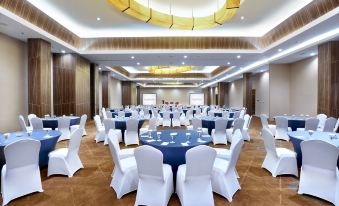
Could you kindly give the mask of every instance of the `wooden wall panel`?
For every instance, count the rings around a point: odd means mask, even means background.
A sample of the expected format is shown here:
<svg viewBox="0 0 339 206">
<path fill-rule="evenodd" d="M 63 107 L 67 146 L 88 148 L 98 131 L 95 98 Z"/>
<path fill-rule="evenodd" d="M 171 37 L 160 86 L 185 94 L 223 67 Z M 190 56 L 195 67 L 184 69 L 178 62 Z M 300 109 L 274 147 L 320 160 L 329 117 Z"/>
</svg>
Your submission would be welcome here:
<svg viewBox="0 0 339 206">
<path fill-rule="evenodd" d="M 227 105 L 225 106 L 229 105 L 229 97 L 228 93 L 229 83 L 227 82 L 219 82 L 218 85 L 218 93 L 219 91 L 218 98 L 219 98 L 218 102 L 220 106 Z"/>
<path fill-rule="evenodd" d="M 51 114 L 51 47 L 50 43 L 45 41 L 41 39 L 29 39 L 28 42 L 28 107 L 29 113 L 33 113 L 40 117 L 46 114 Z"/>
<path fill-rule="evenodd" d="M 109 85 L 107 84 L 109 84 L 110 72 L 101 72 L 102 89 L 102 107 L 107 108 L 109 108 L 110 107 L 109 102 L 109 88 L 108 90 Z"/>
<path fill-rule="evenodd" d="M 254 113 L 253 109 L 252 96 L 252 82 L 251 73 L 244 73 L 243 76 L 243 106 L 247 108 L 247 112 L 249 115 L 253 115 Z"/>
<path fill-rule="evenodd" d="M 334 42 L 328 42 L 318 46 L 318 113 L 323 113 L 329 116 L 339 118 L 339 41 Z"/>
<path fill-rule="evenodd" d="M 204 90 L 205 104 L 208 105 L 212 104 L 211 103 L 211 88 L 209 87 L 205 88 Z"/>
<path fill-rule="evenodd" d="M 136 86 L 137 95 L 136 96 L 137 100 L 136 104 L 139 105 L 141 105 L 141 97 L 140 90 L 140 86 Z"/>
<path fill-rule="evenodd" d="M 90 92 L 90 63 L 85 59 L 79 56 L 77 56 L 76 66 L 75 87 L 76 97 L 75 106 L 76 110 L 75 114 L 78 116 L 85 114 L 90 118 L 91 118 L 90 102 L 91 101 Z"/>
<path fill-rule="evenodd" d="M 123 81 L 121 82 L 122 86 L 121 84 L 122 90 L 122 105 L 124 106 L 133 104 L 132 103 L 132 83 L 129 81 Z"/>
<path fill-rule="evenodd" d="M 95 115 L 99 114 L 99 75 L 100 75 L 97 64 L 91 63 L 90 66 L 90 88 L 91 110 L 91 117 L 92 119 Z"/>
</svg>

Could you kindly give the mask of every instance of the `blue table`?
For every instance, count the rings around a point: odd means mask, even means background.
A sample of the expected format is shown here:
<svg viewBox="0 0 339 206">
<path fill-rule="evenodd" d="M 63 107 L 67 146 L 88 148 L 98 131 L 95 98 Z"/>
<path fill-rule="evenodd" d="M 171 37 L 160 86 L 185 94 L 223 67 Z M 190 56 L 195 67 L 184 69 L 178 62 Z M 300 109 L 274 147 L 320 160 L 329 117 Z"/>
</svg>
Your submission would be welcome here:
<svg viewBox="0 0 339 206">
<path fill-rule="evenodd" d="M 302 141 L 309 140 L 315 140 L 313 139 L 322 140 L 328 142 L 338 147 L 339 149 L 339 133 L 334 133 L 315 131 L 311 136 L 310 133 L 307 131 L 291 131 L 293 132 L 288 132 L 288 136 L 289 136 L 294 148 L 294 150 L 297 154 L 297 161 L 298 167 L 301 167 L 302 163 L 302 154 L 300 144 Z M 329 135 L 330 134 L 336 134 L 337 139 L 331 139 Z M 339 157 L 338 159 L 338 163 L 337 165 L 339 169 Z"/>
<path fill-rule="evenodd" d="M 31 139 L 38 140 L 41 142 L 41 146 L 39 156 L 39 165 L 40 167 L 49 165 L 48 164 L 48 160 L 49 160 L 48 154 L 55 149 L 56 144 L 58 139 L 61 135 L 62 134 L 58 131 L 53 130 L 48 132 L 40 130 L 36 130 L 35 132 L 34 130 L 30 136 L 25 132 L 17 132 L 9 133 L 7 140 L 3 134 L 0 134 L 0 165 L 1 169 L 4 164 L 5 164 L 4 147 L 9 144 L 19 140 L 26 139 Z M 50 136 L 45 136 L 48 135 Z"/>
<path fill-rule="evenodd" d="M 133 115 L 132 114 L 131 112 L 125 112 L 125 117 L 129 117 Z M 118 117 L 118 113 L 116 112 L 112 112 L 112 116 L 113 118 Z"/>
<path fill-rule="evenodd" d="M 148 137 L 148 135 L 142 135 L 140 138 L 140 142 L 144 145 L 149 145 L 160 150 L 163 153 L 164 163 L 171 165 L 173 171 L 173 175 L 176 176 L 179 165 L 186 163 L 185 158 L 186 151 L 190 149 L 199 145 L 208 145 L 212 142 L 212 138 L 208 135 L 204 135 L 200 138 L 198 138 L 198 133 L 193 130 L 161 130 L 162 133 L 160 137 L 161 141 L 156 141 L 157 137 L 157 131 L 151 132 L 151 138 Z M 170 143 L 166 145 L 161 145 L 165 142 L 170 142 L 171 138 L 170 133 L 178 133 L 174 140 L 175 143 Z M 191 133 L 190 143 L 186 146 L 181 144 L 187 142 L 186 133 Z"/>
<path fill-rule="evenodd" d="M 46 128 L 52 128 L 52 130 L 56 130 L 54 129 L 58 128 L 58 118 L 60 117 L 50 117 L 46 118 L 41 118 L 43 123 L 43 127 Z M 79 124 L 80 122 L 80 117 L 76 116 L 69 116 L 70 118 L 70 126 Z"/>
<path fill-rule="evenodd" d="M 277 116 L 274 118 L 279 117 L 284 117 L 288 119 L 288 127 L 289 127 L 293 130 L 291 131 L 296 131 L 298 127 L 299 128 L 305 128 L 305 123 L 306 119 L 311 118 L 308 116 L 309 117 L 303 116 L 289 116 L 283 115 L 285 116 Z"/>
<path fill-rule="evenodd" d="M 203 117 L 202 120 L 202 126 L 203 128 L 207 128 L 208 129 L 208 133 L 211 135 L 212 128 L 213 129 L 215 129 L 215 121 L 219 118 L 221 117 Z M 227 129 L 231 128 L 234 120 L 232 119 L 228 119 L 227 125 Z"/>
<path fill-rule="evenodd" d="M 128 117 L 121 118 L 118 117 L 114 119 L 115 123 L 115 127 L 116 129 L 120 129 L 122 133 L 122 137 L 124 138 L 124 133 L 126 129 L 126 121 L 131 118 L 126 118 Z M 139 118 L 137 119 L 139 120 L 138 127 L 138 132 L 144 123 L 145 119 Z"/>
</svg>

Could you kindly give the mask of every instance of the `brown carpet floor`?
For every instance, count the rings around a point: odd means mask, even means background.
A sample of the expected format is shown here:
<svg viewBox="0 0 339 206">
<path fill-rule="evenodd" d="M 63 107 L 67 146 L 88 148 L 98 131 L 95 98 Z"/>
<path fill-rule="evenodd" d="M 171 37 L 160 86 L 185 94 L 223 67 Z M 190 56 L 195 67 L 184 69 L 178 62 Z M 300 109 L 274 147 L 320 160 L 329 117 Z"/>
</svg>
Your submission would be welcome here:
<svg viewBox="0 0 339 206">
<path fill-rule="evenodd" d="M 118 200 L 114 191 L 110 186 L 113 163 L 110 155 L 108 146 L 104 146 L 103 143 L 95 143 L 94 139 L 95 135 L 95 129 L 94 122 L 89 122 L 86 127 L 88 135 L 82 139 L 80 151 L 80 156 L 85 168 L 80 170 L 71 178 L 63 176 L 57 176 L 47 177 L 47 168 L 42 168 L 41 173 L 42 181 L 44 193 L 35 193 L 12 201 L 9 205 L 34 206 L 83 206 L 102 205 L 127 206 L 134 205 L 136 191 L 122 197 L 122 199 Z M 258 118 L 253 118 L 250 130 L 251 142 L 245 142 L 237 165 L 237 169 L 240 176 L 241 190 L 236 193 L 233 198 L 233 202 L 229 203 L 226 199 L 218 195 L 214 194 L 215 205 L 249 205 L 260 206 L 287 205 L 291 206 L 296 205 L 302 206 L 315 205 L 332 205 L 324 200 L 309 196 L 297 194 L 298 183 L 298 179 L 292 176 L 281 176 L 276 178 L 272 177 L 270 173 L 261 167 L 265 154 L 263 142 L 259 134 L 261 125 Z M 277 141 L 277 146 L 293 149 L 290 142 Z M 178 197 L 174 193 L 168 205 L 180 205 Z M 57 144 L 58 148 L 67 146 L 68 140 Z M 225 147 L 229 148 L 229 144 Z M 164 129 L 160 127 L 157 129 Z"/>
</svg>

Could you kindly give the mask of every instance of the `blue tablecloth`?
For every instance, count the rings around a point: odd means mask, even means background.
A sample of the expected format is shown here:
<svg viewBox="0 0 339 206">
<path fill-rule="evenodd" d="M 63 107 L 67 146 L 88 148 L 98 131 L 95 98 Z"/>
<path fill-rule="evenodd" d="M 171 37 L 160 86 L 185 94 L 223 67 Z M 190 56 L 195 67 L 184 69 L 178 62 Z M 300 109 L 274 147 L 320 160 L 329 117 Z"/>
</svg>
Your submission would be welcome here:
<svg viewBox="0 0 339 206">
<path fill-rule="evenodd" d="M 43 127 L 46 128 L 52 128 L 52 130 L 56 130 L 54 129 L 58 128 L 58 118 L 60 117 L 54 117 L 56 118 L 51 117 L 47 117 L 49 118 L 41 118 L 43 123 Z M 80 117 L 76 116 L 69 116 L 70 118 L 70 126 L 79 124 L 80 122 Z"/>
<path fill-rule="evenodd" d="M 125 112 L 125 117 L 129 117 L 133 115 L 132 114 L 131 112 Z M 116 112 L 112 112 L 112 117 L 114 118 L 118 116 L 118 113 Z"/>
<path fill-rule="evenodd" d="M 207 128 L 208 129 L 208 133 L 211 134 L 212 129 L 215 129 L 215 121 L 220 117 L 216 118 L 218 117 L 206 117 L 202 118 L 202 126 L 203 128 Z M 228 119 L 227 125 L 227 129 L 232 127 L 232 124 L 234 120 L 232 119 Z"/>
<path fill-rule="evenodd" d="M 302 116 L 277 116 L 274 118 L 279 117 L 284 117 L 288 119 L 288 127 L 291 127 L 292 131 L 296 131 L 298 127 L 299 128 L 305 128 L 305 122 L 307 118 L 311 118 L 310 117 Z"/>
<path fill-rule="evenodd" d="M 158 149 L 163 153 L 164 163 L 171 165 L 173 171 L 173 175 L 176 176 L 179 165 L 185 164 L 185 157 L 186 151 L 196 146 L 201 145 L 208 145 L 212 142 L 212 138 L 208 135 L 204 135 L 198 140 L 198 133 L 193 130 L 161 130 L 162 133 L 160 137 L 161 141 L 153 141 L 157 139 L 157 131 L 151 132 L 152 139 L 145 135 L 140 136 L 140 142 L 144 145 L 149 145 Z M 161 145 L 162 143 L 171 141 L 170 133 L 177 133 L 177 135 L 174 139 L 174 143 L 170 143 L 167 145 Z M 186 133 L 191 133 L 190 143 L 186 146 L 181 145 L 187 141 Z"/>
<path fill-rule="evenodd" d="M 124 138 L 124 133 L 126 129 L 126 121 L 129 119 L 131 119 L 126 117 L 124 118 L 116 118 L 114 119 L 115 123 L 115 127 L 116 129 L 120 129 L 122 133 L 122 137 Z M 139 131 L 143 124 L 145 120 L 145 119 L 138 118 L 139 122 L 138 127 L 138 131 Z"/>
<path fill-rule="evenodd" d="M 4 147 L 9 144 L 22 139 L 29 139 L 27 138 L 38 140 L 41 142 L 41 146 L 39 156 L 39 163 L 40 167 L 48 165 L 48 159 L 49 161 L 48 155 L 50 152 L 54 150 L 58 139 L 61 135 L 62 134 L 58 131 L 53 130 L 48 132 L 46 131 L 36 130 L 38 131 L 33 131 L 31 135 L 30 136 L 25 132 L 17 132 L 9 133 L 9 137 L 6 139 L 4 135 L 0 133 L 0 165 L 1 169 L 4 164 L 5 164 Z M 48 134 L 50 136 L 45 136 Z"/>
<path fill-rule="evenodd" d="M 339 133 L 336 133 L 336 135 L 337 139 L 333 139 L 332 141 L 329 135 L 334 133 L 324 132 L 319 132 L 321 131 L 314 132 L 311 136 L 310 133 L 307 131 L 294 131 L 292 132 L 288 132 L 288 134 L 293 145 L 294 149 L 294 150 L 297 154 L 297 159 L 298 167 L 301 167 L 302 163 L 302 154 L 301 150 L 300 143 L 305 140 L 317 139 L 321 140 L 326 141 L 338 147 L 339 147 Z M 339 157 L 338 159 L 338 169 L 339 167 Z"/>
</svg>

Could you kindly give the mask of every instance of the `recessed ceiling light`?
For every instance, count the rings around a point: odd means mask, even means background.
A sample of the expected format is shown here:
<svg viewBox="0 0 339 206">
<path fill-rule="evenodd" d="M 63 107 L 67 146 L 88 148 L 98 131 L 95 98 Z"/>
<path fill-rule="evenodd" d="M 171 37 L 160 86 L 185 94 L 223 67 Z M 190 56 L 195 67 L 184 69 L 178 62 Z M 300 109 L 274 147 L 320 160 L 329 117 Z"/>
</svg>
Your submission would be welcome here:
<svg viewBox="0 0 339 206">
<path fill-rule="evenodd" d="M 240 19 L 243 20 L 246 18 L 243 16 L 241 16 Z"/>
<path fill-rule="evenodd" d="M 101 67 L 98 68 L 100 72 L 102 69 Z"/>
<path fill-rule="evenodd" d="M 279 50 L 278 48 L 278 52 L 280 52 L 284 50 L 280 48 Z"/>
<path fill-rule="evenodd" d="M 309 56 L 315 56 L 317 54 L 313 52 L 309 54 L 311 55 Z"/>
<path fill-rule="evenodd" d="M 182 65 L 185 65 L 185 62 L 182 62 Z"/>
<path fill-rule="evenodd" d="M 186 60 L 188 56 L 185 55 L 184 57 Z"/>
<path fill-rule="evenodd" d="M 260 72 L 264 72 L 264 70 L 260 70 Z"/>
<path fill-rule="evenodd" d="M 136 57 L 132 56 L 131 55 L 131 59 L 134 59 Z"/>
<path fill-rule="evenodd" d="M 236 57 L 239 59 L 242 57 L 239 55 Z"/>
<path fill-rule="evenodd" d="M 140 62 L 137 62 L 137 65 L 140 65 Z"/>
<path fill-rule="evenodd" d="M 102 19 L 99 17 L 97 17 L 97 21 L 100 21 Z"/>
<path fill-rule="evenodd" d="M 228 65 L 230 65 L 230 62 L 227 62 Z"/>
<path fill-rule="evenodd" d="M 66 53 L 66 51 L 65 50 L 61 50 L 62 53 Z"/>
</svg>

